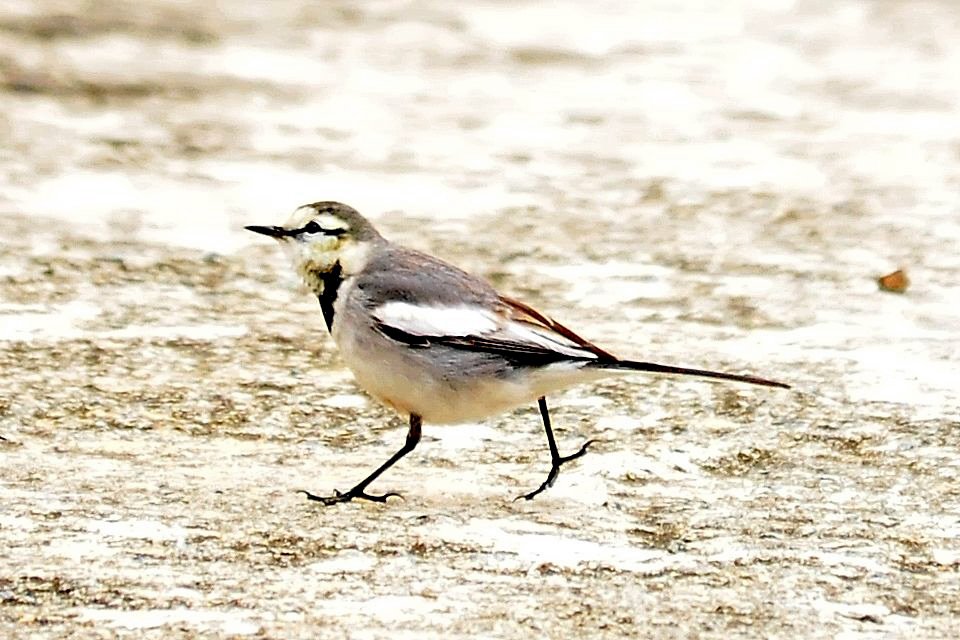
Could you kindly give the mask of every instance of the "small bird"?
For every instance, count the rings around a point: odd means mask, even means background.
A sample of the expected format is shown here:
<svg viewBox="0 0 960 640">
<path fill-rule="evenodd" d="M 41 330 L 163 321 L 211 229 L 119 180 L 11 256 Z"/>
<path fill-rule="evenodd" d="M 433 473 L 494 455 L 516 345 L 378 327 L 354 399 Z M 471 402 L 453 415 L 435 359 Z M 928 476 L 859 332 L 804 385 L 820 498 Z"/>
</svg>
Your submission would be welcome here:
<svg viewBox="0 0 960 640">
<path fill-rule="evenodd" d="M 308 288 L 318 297 L 324 321 L 344 361 L 360 384 L 372 397 L 410 418 L 404 446 L 353 488 L 324 497 L 304 491 L 308 498 L 329 505 L 360 499 L 382 503 L 398 493 L 369 494 L 366 487 L 419 444 L 423 422 L 445 424 L 475 421 L 536 400 L 541 414 L 551 458 L 551 468 L 543 484 L 516 499 L 530 500 L 553 485 L 563 465 L 584 455 L 593 439 L 568 456 L 560 456 L 551 425 L 545 395 L 582 383 L 625 371 L 688 375 L 785 388 L 787 384 L 750 375 L 741 375 L 622 359 L 584 339 L 565 326 L 520 301 L 501 295 L 487 282 L 437 258 L 387 241 L 357 210 L 339 202 L 325 201 L 299 206 L 284 226 L 249 226 L 245 229 L 277 239 Z"/>
</svg>

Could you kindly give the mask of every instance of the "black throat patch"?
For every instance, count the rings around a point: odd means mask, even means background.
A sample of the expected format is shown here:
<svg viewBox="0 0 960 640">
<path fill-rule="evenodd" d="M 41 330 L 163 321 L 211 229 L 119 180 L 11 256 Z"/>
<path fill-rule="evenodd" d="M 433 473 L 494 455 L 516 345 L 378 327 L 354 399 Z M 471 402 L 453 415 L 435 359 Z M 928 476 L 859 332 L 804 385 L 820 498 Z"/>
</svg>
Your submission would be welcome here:
<svg viewBox="0 0 960 640">
<path fill-rule="evenodd" d="M 320 279 L 323 284 L 323 291 L 318 297 L 322 313 L 328 329 L 331 333 L 335 315 L 334 304 L 337 298 L 339 288 L 344 279 L 342 275 L 342 268 L 339 262 L 336 262 L 330 271 L 321 275 Z"/>
</svg>

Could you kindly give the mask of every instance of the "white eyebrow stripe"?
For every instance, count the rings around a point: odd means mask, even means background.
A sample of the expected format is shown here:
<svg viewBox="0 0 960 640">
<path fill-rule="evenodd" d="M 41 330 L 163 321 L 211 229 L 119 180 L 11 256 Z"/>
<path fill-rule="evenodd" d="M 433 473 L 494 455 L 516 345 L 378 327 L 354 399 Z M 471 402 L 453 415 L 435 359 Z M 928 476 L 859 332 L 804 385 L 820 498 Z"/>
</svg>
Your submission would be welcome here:
<svg viewBox="0 0 960 640">
<path fill-rule="evenodd" d="M 382 323 L 411 334 L 422 336 L 454 336 L 463 337 L 471 335 L 488 335 L 496 333 L 499 328 L 494 312 L 475 306 L 441 307 L 432 307 L 397 301 L 392 301 L 379 306 L 373 313 L 374 317 Z"/>
</svg>

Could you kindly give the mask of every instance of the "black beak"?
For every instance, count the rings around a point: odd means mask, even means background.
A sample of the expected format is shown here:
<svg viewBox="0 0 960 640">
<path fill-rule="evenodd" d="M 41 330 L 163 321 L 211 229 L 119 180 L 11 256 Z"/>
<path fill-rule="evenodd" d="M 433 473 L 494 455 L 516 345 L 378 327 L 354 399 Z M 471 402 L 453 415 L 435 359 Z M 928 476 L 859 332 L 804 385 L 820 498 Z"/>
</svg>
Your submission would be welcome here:
<svg viewBox="0 0 960 640">
<path fill-rule="evenodd" d="M 276 238 L 280 238 L 286 236 L 287 232 L 283 227 L 275 226 L 255 226 L 246 226 L 245 229 L 257 233 Z"/>
</svg>

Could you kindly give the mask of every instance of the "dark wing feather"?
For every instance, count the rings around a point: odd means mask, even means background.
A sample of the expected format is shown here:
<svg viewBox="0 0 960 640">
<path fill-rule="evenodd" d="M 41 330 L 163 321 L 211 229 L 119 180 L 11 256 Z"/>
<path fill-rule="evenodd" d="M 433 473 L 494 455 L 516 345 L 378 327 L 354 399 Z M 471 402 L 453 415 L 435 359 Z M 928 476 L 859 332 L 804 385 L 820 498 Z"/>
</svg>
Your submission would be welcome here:
<svg viewBox="0 0 960 640">
<path fill-rule="evenodd" d="M 365 305 L 376 318 L 378 307 L 391 302 L 402 302 L 430 308 L 476 307 L 502 317 L 502 331 L 467 335 L 425 334 L 401 323 L 392 323 L 379 318 L 376 327 L 385 336 L 414 348 L 426 348 L 437 345 L 474 352 L 496 354 L 518 365 L 540 366 L 554 362 L 576 360 L 616 360 L 613 356 L 551 319 L 525 304 L 499 295 L 489 283 L 432 256 L 393 246 L 379 254 L 368 264 L 357 284 Z M 511 333 L 510 325 L 534 333 L 528 341 L 522 333 Z"/>
<path fill-rule="evenodd" d="M 584 349 L 594 354 L 601 360 L 609 360 L 614 361 L 618 358 L 583 338 L 562 324 L 542 314 L 528 305 L 517 300 L 501 295 L 498 300 L 509 309 L 514 320 L 531 324 L 556 333 Z"/>
<path fill-rule="evenodd" d="M 379 321 L 376 326 L 381 333 L 392 340 L 403 343 L 412 348 L 427 348 L 433 346 L 445 346 L 460 350 L 481 353 L 495 354 L 518 366 L 544 366 L 555 362 L 577 360 L 578 358 L 535 344 L 484 336 L 471 335 L 467 336 L 422 336 Z M 594 361 L 596 358 L 584 356 L 583 361 Z"/>
</svg>

